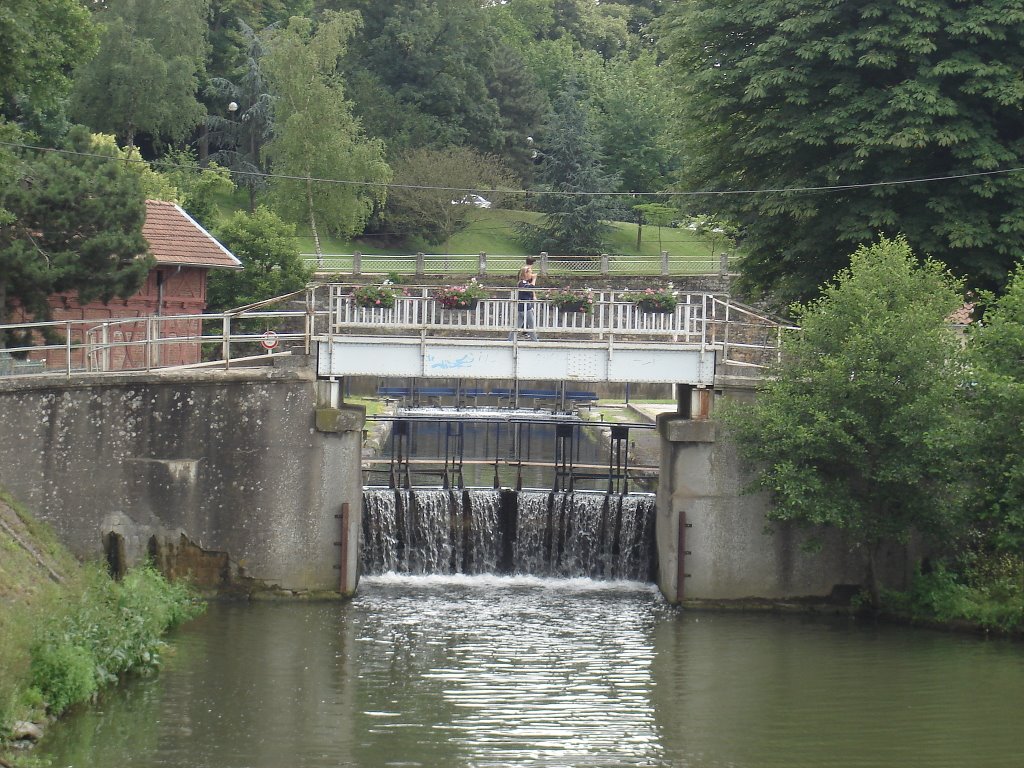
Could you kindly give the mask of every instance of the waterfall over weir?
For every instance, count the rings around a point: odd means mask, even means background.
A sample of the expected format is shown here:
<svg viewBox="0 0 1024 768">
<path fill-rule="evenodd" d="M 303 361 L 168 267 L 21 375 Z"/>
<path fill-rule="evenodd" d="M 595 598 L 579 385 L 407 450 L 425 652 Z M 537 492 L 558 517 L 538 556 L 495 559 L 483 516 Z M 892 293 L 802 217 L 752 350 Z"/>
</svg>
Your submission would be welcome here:
<svg viewBox="0 0 1024 768">
<path fill-rule="evenodd" d="M 393 572 L 421 575 L 503 573 L 545 576 L 640 580 L 652 581 L 654 568 L 654 497 L 645 494 L 618 495 L 583 492 L 558 492 L 495 490 L 401 490 L 380 488 L 364 490 L 362 572 L 369 574 Z"/>
</svg>

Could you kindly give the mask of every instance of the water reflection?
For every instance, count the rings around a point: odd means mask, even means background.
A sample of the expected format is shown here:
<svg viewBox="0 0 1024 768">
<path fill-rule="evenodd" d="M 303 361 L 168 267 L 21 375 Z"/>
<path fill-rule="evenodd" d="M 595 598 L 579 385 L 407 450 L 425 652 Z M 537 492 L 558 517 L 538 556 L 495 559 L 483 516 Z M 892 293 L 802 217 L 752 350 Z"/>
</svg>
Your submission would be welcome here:
<svg viewBox="0 0 1024 768">
<path fill-rule="evenodd" d="M 348 604 L 219 604 L 181 632 L 161 677 L 133 682 L 53 729 L 41 750 L 54 766 L 248 768 L 367 766 L 688 766 L 692 768 L 853 767 L 991 768 L 1020 765 L 1024 719 L 1024 649 L 1018 644 L 887 627 L 864 627 L 857 622 L 773 616 L 678 613 L 666 607 L 650 586 L 631 583 L 459 576 L 363 579 L 361 595 Z"/>
</svg>

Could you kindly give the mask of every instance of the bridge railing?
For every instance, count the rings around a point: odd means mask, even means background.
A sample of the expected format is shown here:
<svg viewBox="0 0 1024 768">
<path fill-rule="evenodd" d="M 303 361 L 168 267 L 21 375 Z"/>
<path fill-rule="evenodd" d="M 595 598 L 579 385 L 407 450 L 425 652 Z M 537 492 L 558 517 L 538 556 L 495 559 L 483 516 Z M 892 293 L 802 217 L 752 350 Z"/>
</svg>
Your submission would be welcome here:
<svg viewBox="0 0 1024 768">
<path fill-rule="evenodd" d="M 496 289 L 469 310 L 444 309 L 432 295 L 436 287 L 413 287 L 390 308 L 358 307 L 351 294 L 353 285 L 321 285 L 222 314 L 158 316 L 116 319 L 94 319 L 0 325 L 0 376 L 123 372 L 184 367 L 223 367 L 255 363 L 290 348 L 310 353 L 314 341 L 345 333 L 380 336 L 434 333 L 447 336 L 484 336 L 503 341 L 516 326 L 518 303 L 515 289 Z M 673 312 L 645 313 L 613 291 L 595 291 L 592 313 L 566 312 L 544 297 L 545 289 L 535 289 L 536 330 L 545 338 L 590 339 L 713 346 L 720 351 L 719 360 L 726 365 L 757 370 L 778 359 L 782 334 L 791 327 L 732 301 L 725 294 L 679 293 Z"/>
<path fill-rule="evenodd" d="M 111 373 L 173 368 L 224 367 L 257 361 L 291 347 L 309 351 L 315 322 L 311 295 L 303 309 L 270 309 L 263 305 L 220 314 L 191 314 L 109 319 L 85 319 L 0 325 L 0 340 L 6 339 L 6 346 L 0 349 L 0 376 L 59 374 L 69 377 L 84 373 Z M 294 299 L 292 295 L 277 300 Z"/>
<path fill-rule="evenodd" d="M 592 291 L 593 309 L 589 312 L 566 311 L 548 298 L 549 290 L 533 289 L 536 299 L 528 304 L 534 310 L 537 332 L 602 339 L 609 337 L 717 346 L 739 352 L 740 362 L 761 366 L 766 363 L 765 345 L 769 346 L 768 358 L 777 351 L 781 332 L 779 324 L 768 317 L 730 302 L 727 296 L 709 293 L 679 293 L 674 310 L 666 312 L 645 311 L 623 296 L 631 292 L 611 291 Z M 468 332 L 474 334 L 508 334 L 517 327 L 519 302 L 517 289 L 494 289 L 467 309 L 450 309 L 442 306 L 429 287 L 406 287 L 406 295 L 395 297 L 394 306 L 360 306 L 353 295 L 351 286 L 331 285 L 331 334 L 387 330 L 391 333 L 450 332 Z"/>
</svg>

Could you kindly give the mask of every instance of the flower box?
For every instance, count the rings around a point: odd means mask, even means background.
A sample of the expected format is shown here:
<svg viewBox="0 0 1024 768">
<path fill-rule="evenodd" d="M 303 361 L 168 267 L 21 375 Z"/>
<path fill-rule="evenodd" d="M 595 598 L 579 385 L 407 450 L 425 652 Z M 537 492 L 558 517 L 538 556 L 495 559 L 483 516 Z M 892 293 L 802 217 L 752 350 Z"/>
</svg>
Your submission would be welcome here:
<svg viewBox="0 0 1024 768">
<path fill-rule="evenodd" d="M 546 297 L 549 303 L 558 308 L 561 313 L 592 313 L 594 302 L 592 292 L 588 289 L 581 291 L 576 291 L 568 289 L 556 289 L 549 292 Z"/>
<path fill-rule="evenodd" d="M 393 308 L 398 297 L 405 295 L 404 290 L 392 287 L 388 282 L 378 286 L 372 285 L 360 286 L 353 290 L 351 295 L 356 306 L 366 308 Z"/>
<path fill-rule="evenodd" d="M 452 310 L 469 310 L 474 309 L 478 306 L 480 299 L 487 297 L 487 291 L 474 278 L 470 283 L 460 286 L 443 286 L 434 291 L 434 298 L 442 308 Z"/>
<path fill-rule="evenodd" d="M 677 296 L 676 291 L 669 289 L 649 289 L 638 292 L 627 292 L 620 295 L 621 300 L 634 303 L 642 312 L 667 314 L 674 313 L 677 305 Z"/>
</svg>

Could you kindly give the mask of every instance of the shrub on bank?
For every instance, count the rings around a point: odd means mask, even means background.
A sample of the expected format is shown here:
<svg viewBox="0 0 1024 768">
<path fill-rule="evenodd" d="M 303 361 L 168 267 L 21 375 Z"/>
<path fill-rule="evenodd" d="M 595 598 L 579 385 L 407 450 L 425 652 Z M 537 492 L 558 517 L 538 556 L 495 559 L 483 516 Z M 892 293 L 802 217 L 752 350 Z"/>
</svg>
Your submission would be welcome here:
<svg viewBox="0 0 1024 768">
<path fill-rule="evenodd" d="M 916 573 L 910 588 L 906 593 L 886 592 L 884 603 L 888 611 L 916 620 L 948 624 L 965 623 L 988 630 L 1011 633 L 1024 631 L 1024 558 L 1014 555 L 1001 554 L 985 557 L 974 557 L 968 562 L 960 562 L 955 569 L 941 563 L 928 573 Z"/>
<path fill-rule="evenodd" d="M 57 715 L 74 704 L 91 698 L 102 686 L 126 674 L 154 670 L 160 663 L 162 633 L 201 612 L 202 606 L 185 583 L 170 583 L 150 567 L 131 570 L 121 582 L 112 581 L 100 564 L 82 567 L 58 542 L 48 527 L 32 519 L 0 488 L 0 515 L 7 521 L 0 529 L 0 753 L 17 720 L 39 720 L 44 710 Z"/>
<path fill-rule="evenodd" d="M 157 669 L 161 660 L 160 654 L 165 645 L 161 639 L 163 632 L 202 612 L 202 606 L 183 583 L 170 583 L 149 566 L 131 570 L 120 583 L 112 581 L 99 565 L 86 569 L 81 590 L 66 600 L 67 610 L 51 618 L 42 629 L 31 649 L 31 683 L 37 689 L 51 714 L 58 714 L 74 704 L 89 699 L 100 687 L 116 681 L 125 673 L 144 673 Z"/>
</svg>

